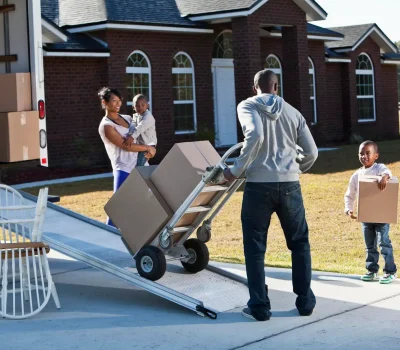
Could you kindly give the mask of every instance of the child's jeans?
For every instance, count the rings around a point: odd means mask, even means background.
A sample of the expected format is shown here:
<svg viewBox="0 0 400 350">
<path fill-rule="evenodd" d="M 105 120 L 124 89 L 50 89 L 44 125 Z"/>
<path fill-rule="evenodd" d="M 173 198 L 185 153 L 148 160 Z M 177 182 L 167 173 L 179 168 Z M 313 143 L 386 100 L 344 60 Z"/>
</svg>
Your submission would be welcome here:
<svg viewBox="0 0 400 350">
<path fill-rule="evenodd" d="M 142 151 L 144 152 L 138 152 L 137 162 L 137 166 L 144 166 L 146 164 L 147 160 L 147 158 L 145 156 L 146 152 Z"/>
<path fill-rule="evenodd" d="M 380 246 L 380 250 L 385 262 L 385 265 L 383 271 L 386 273 L 395 273 L 397 270 L 396 266 L 394 262 L 393 249 L 389 236 L 389 224 L 369 223 L 362 223 L 362 229 L 364 236 L 366 248 L 366 269 L 371 272 L 377 273 L 379 270 L 379 253 L 376 246 Z"/>
<path fill-rule="evenodd" d="M 137 166 L 145 166 L 148 160 L 145 156 L 146 152 L 138 152 L 137 162 Z M 151 146 L 154 147 L 156 146 Z"/>
</svg>

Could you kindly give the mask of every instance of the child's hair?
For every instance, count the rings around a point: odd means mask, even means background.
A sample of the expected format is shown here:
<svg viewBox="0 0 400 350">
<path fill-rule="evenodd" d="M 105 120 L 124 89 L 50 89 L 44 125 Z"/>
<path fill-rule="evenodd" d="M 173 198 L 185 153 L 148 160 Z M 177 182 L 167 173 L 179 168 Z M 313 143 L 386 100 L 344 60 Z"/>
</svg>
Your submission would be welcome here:
<svg viewBox="0 0 400 350">
<path fill-rule="evenodd" d="M 133 99 L 133 107 L 135 106 L 138 101 L 143 99 L 146 100 L 147 103 L 148 101 L 146 96 L 142 94 L 137 94 L 139 95 L 135 95 Z"/>
<path fill-rule="evenodd" d="M 120 92 L 116 89 L 115 88 L 103 87 L 98 93 L 100 100 L 104 100 L 107 102 L 109 102 L 112 94 L 116 95 L 120 100 L 122 100 L 122 96 Z"/>
<path fill-rule="evenodd" d="M 365 141 L 360 144 L 360 147 L 369 146 L 373 146 L 374 148 L 375 153 L 379 153 L 379 149 L 377 144 L 374 141 L 368 140 Z"/>
</svg>

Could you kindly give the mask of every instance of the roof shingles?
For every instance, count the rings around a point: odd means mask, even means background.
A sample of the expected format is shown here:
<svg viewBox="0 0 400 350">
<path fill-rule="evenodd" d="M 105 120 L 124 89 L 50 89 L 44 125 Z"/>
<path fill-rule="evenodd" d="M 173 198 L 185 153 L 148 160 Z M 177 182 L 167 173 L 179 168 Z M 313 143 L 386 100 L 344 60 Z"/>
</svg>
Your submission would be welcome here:
<svg viewBox="0 0 400 350">
<path fill-rule="evenodd" d="M 326 43 L 327 47 L 333 49 L 338 48 L 342 48 L 353 47 L 362 37 L 366 32 L 376 25 L 372 23 L 370 24 L 356 25 L 350 26 L 329 28 L 329 29 L 344 35 L 344 40 L 340 41 L 334 41 Z"/>
</svg>

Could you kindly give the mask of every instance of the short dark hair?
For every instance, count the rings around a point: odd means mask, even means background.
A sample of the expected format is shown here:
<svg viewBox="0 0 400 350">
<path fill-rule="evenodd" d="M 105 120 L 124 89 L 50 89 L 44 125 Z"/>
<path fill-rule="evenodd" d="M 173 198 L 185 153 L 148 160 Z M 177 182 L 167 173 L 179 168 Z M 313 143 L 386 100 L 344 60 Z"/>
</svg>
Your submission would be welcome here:
<svg viewBox="0 0 400 350">
<path fill-rule="evenodd" d="M 264 91 L 266 91 L 272 88 L 274 84 L 278 83 L 278 78 L 276 74 L 272 71 L 268 69 L 263 69 L 265 70 L 260 71 L 255 75 L 254 80 L 254 86 L 255 88 L 259 88 Z"/>
<path fill-rule="evenodd" d="M 133 106 L 135 105 L 137 101 L 144 100 L 142 99 L 146 100 L 147 103 L 148 101 L 147 97 L 143 94 L 138 94 L 134 96 L 133 101 Z"/>
<path fill-rule="evenodd" d="M 112 94 L 116 95 L 120 100 L 122 100 L 122 96 L 120 92 L 116 89 L 115 88 L 103 87 L 103 88 L 99 90 L 98 95 L 100 99 L 100 100 L 104 100 L 107 102 L 109 102 Z"/>
<path fill-rule="evenodd" d="M 360 147 L 369 146 L 373 146 L 374 148 L 375 153 L 379 153 L 379 149 L 377 143 L 374 143 L 376 142 L 369 140 L 367 140 L 363 142 L 360 145 Z"/>
</svg>

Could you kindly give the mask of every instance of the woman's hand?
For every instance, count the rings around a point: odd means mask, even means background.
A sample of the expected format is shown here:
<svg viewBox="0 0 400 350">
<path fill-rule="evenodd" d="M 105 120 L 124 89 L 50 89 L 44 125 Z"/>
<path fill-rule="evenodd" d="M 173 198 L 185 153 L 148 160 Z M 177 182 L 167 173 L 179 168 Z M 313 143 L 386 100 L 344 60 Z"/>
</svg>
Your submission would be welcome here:
<svg viewBox="0 0 400 350">
<path fill-rule="evenodd" d="M 155 156 L 156 152 L 156 148 L 151 146 L 148 146 L 147 152 L 145 156 L 148 159 L 153 158 Z"/>
<path fill-rule="evenodd" d="M 132 144 L 134 144 L 134 138 L 133 140 L 132 136 L 129 136 L 124 138 L 123 146 L 130 147 L 131 147 Z"/>
</svg>

